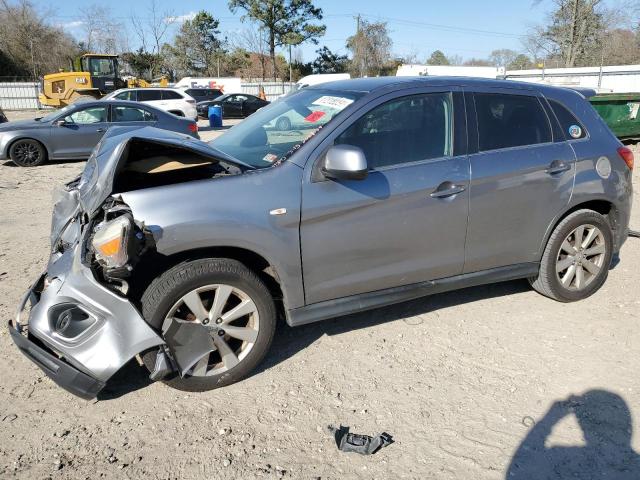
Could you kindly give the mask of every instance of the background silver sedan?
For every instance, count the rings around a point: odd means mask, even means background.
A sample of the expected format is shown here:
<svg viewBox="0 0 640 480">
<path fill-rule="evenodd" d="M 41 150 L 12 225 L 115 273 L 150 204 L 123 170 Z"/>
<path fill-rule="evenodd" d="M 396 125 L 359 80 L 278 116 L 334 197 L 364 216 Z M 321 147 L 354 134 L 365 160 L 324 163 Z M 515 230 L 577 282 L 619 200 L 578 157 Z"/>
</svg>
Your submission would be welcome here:
<svg viewBox="0 0 640 480">
<path fill-rule="evenodd" d="M 91 152 L 110 126 L 151 126 L 189 135 L 199 139 L 197 124 L 192 120 L 176 116 L 153 107 L 135 102 L 123 101 L 107 101 L 103 100 L 77 103 L 51 113 L 43 117 L 30 120 L 6 122 L 0 125 L 0 160 L 10 159 L 19 166 L 37 166 L 48 160 L 88 158 Z"/>
</svg>

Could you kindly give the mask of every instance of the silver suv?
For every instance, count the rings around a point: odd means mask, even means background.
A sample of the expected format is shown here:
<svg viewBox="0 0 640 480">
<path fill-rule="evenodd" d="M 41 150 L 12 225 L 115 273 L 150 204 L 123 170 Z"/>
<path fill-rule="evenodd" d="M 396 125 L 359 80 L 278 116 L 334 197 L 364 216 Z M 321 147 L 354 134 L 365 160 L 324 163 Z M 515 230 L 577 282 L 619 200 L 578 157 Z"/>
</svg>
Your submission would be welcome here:
<svg viewBox="0 0 640 480">
<path fill-rule="evenodd" d="M 154 378 L 179 389 L 201 391 L 227 385 L 244 377 L 263 359 L 272 341 L 279 316 L 292 327 L 453 289 L 526 277 L 535 290 L 563 303 L 583 299 L 598 290 L 607 278 L 609 267 L 627 236 L 631 202 L 633 155 L 617 140 L 584 98 L 594 93 L 509 82 L 454 78 L 376 78 L 344 81 L 307 88 L 261 110 L 208 145 L 191 138 L 151 128 L 112 128 L 96 148 L 81 177 L 65 186 L 55 206 L 51 240 L 52 253 L 47 269 L 28 291 L 10 328 L 16 345 L 60 385 L 85 399 L 95 396 L 114 373 L 139 353 Z M 303 119 L 284 130 L 275 126 L 282 116 Z M 22 310 L 31 301 L 28 320 Z"/>
</svg>

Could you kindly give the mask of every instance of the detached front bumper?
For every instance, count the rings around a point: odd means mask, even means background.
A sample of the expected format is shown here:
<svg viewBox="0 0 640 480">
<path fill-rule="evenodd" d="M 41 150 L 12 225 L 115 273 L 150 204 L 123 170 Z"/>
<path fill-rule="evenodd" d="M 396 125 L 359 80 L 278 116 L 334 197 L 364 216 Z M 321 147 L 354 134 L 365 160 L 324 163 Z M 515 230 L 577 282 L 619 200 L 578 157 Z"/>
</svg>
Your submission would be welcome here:
<svg viewBox="0 0 640 480">
<path fill-rule="evenodd" d="M 20 304 L 14 321 L 9 322 L 10 333 L 18 348 L 60 386 L 74 394 L 86 399 L 95 397 L 110 377 L 138 353 L 164 343 L 163 339 L 145 322 L 135 307 L 125 298 L 106 288 L 95 279 L 91 270 L 81 263 L 79 244 L 62 254 L 52 257 L 47 270 L 29 290 Z M 23 311 L 30 301 L 31 307 L 27 322 L 23 318 Z"/>
</svg>

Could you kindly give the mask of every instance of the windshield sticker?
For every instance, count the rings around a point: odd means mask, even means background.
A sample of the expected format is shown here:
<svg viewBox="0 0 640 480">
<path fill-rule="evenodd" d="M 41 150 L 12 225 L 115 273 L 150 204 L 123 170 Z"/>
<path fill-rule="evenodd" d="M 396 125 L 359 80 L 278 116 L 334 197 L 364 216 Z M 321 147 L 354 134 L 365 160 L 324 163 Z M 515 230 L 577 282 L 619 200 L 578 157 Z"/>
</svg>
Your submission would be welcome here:
<svg viewBox="0 0 640 480">
<path fill-rule="evenodd" d="M 581 137 L 582 133 L 582 130 L 580 126 L 576 125 L 571 125 L 569 128 L 569 134 L 572 138 L 576 139 Z"/>
<path fill-rule="evenodd" d="M 325 114 L 325 112 L 321 111 L 313 111 L 313 112 L 306 117 L 305 116 L 305 121 L 308 122 L 312 122 L 310 123 L 316 122 L 322 118 Z"/>
<path fill-rule="evenodd" d="M 263 160 L 268 162 L 271 163 L 275 162 L 278 158 L 279 157 L 275 154 L 271 153 L 266 155 L 263 157 Z"/>
<path fill-rule="evenodd" d="M 317 105 L 327 107 L 334 109 L 341 110 L 345 108 L 353 102 L 353 100 L 348 98 L 332 96 L 323 96 L 312 102 L 313 105 Z"/>
</svg>

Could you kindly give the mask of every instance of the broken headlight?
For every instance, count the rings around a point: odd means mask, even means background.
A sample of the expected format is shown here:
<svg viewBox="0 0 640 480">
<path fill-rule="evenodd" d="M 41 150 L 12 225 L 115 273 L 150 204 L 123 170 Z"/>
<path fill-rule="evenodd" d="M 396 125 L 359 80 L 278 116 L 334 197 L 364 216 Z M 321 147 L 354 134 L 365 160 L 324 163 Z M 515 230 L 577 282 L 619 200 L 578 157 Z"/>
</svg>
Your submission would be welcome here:
<svg viewBox="0 0 640 480">
<path fill-rule="evenodd" d="M 133 228 L 133 221 L 130 215 L 126 214 L 120 216 L 113 220 L 100 222 L 96 227 L 91 242 L 92 247 L 98 262 L 109 269 L 120 268 L 125 266 L 129 259 L 130 248 L 132 244 Z"/>
</svg>

